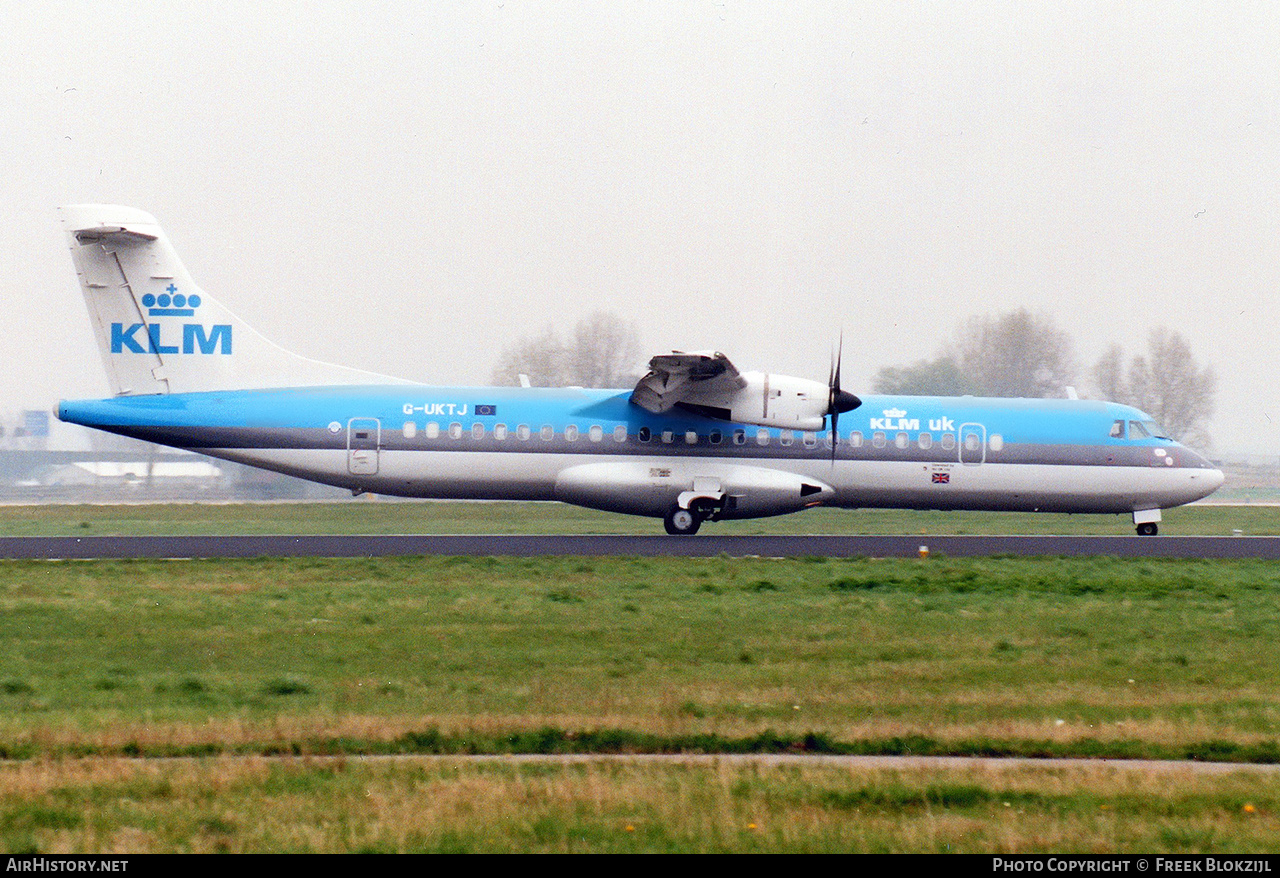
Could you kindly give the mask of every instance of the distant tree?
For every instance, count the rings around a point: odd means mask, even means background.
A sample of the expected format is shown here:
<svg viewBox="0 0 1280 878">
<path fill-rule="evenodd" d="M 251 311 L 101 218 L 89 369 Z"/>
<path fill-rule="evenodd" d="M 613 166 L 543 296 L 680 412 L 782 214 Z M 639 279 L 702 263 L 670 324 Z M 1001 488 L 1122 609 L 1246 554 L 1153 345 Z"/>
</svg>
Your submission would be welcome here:
<svg viewBox="0 0 1280 878">
<path fill-rule="evenodd" d="M 569 347 L 570 377 L 569 384 L 595 388 L 613 388 L 633 385 L 639 379 L 635 369 L 641 357 L 638 334 L 634 323 L 627 323 L 616 316 L 605 312 L 595 312 L 576 325 Z"/>
<path fill-rule="evenodd" d="M 1093 377 L 1098 393 L 1105 398 L 1135 406 L 1150 415 L 1168 431 L 1172 439 L 1208 446 L 1207 422 L 1213 413 L 1216 388 L 1216 376 L 1211 366 L 1200 367 L 1192 355 L 1189 343 L 1181 334 L 1160 326 L 1150 333 L 1147 353 L 1133 356 L 1125 368 L 1123 352 L 1119 345 L 1112 345 L 1093 368 Z"/>
<path fill-rule="evenodd" d="M 1091 371 L 1095 389 L 1100 397 L 1106 400 L 1120 402 L 1128 398 L 1128 386 L 1125 376 L 1124 352 L 1120 344 L 1112 344 L 1093 367 Z"/>
<path fill-rule="evenodd" d="M 574 386 L 597 388 L 627 387 L 639 380 L 636 368 L 641 356 L 639 339 L 635 325 L 606 312 L 595 312 L 577 323 L 571 335 L 566 341 L 550 325 L 535 337 L 522 337 L 504 349 L 491 376 L 493 383 L 500 385 L 517 385 L 521 374 L 527 375 L 532 385 L 545 387 Z"/>
<path fill-rule="evenodd" d="M 938 396 L 955 396 L 981 393 L 982 389 L 976 382 L 967 377 L 953 358 L 949 355 L 942 355 L 933 360 L 921 360 L 910 366 L 881 368 L 872 379 L 873 390 L 878 393 L 897 395 Z"/>
<path fill-rule="evenodd" d="M 1024 308 L 998 316 L 972 317 L 959 332 L 950 355 L 965 377 L 990 396 L 1038 398 L 1060 397 L 1074 380 L 1075 360 L 1071 338 L 1048 318 L 1034 315 Z"/>
<path fill-rule="evenodd" d="M 547 326 L 539 335 L 521 338 L 504 348 L 491 377 L 493 384 L 511 386 L 519 385 L 519 375 L 525 374 L 534 386 L 549 387 L 563 386 L 570 383 L 566 378 L 568 374 L 568 358 L 563 342 L 552 326 Z"/>
<path fill-rule="evenodd" d="M 956 334 L 954 341 L 935 359 L 918 361 L 910 366 L 881 368 L 872 380 L 876 392 L 909 395 L 981 395 L 1011 397 L 1062 397 L 1073 382 L 1075 362 L 1071 338 L 1047 319 L 1020 309 L 1000 316 L 977 316 L 970 318 Z"/>
</svg>

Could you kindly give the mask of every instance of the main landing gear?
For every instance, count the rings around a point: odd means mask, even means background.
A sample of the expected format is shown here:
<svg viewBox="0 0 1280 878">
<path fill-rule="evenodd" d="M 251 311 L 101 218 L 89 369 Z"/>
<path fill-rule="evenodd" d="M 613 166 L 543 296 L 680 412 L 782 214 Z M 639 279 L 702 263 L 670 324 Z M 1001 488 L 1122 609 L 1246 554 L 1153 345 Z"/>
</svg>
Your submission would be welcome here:
<svg viewBox="0 0 1280 878">
<path fill-rule="evenodd" d="M 674 507 L 664 516 L 664 524 L 666 531 L 669 535 L 692 535 L 696 534 L 700 526 L 702 519 L 693 509 L 685 509 Z"/>
<path fill-rule="evenodd" d="M 690 502 L 686 509 L 677 504 L 672 506 L 664 517 L 664 526 L 668 534 L 678 536 L 691 536 L 696 534 L 703 520 L 719 520 L 724 508 L 724 502 L 717 503 L 715 499 L 707 497 L 698 497 Z"/>
</svg>

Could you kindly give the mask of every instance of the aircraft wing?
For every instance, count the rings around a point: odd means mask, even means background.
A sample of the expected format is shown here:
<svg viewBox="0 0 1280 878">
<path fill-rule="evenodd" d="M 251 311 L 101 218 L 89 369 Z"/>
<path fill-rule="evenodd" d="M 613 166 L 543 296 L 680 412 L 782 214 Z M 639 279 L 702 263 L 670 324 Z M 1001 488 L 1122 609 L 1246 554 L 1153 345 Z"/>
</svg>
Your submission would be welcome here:
<svg viewBox="0 0 1280 878">
<path fill-rule="evenodd" d="M 747 386 L 747 381 L 725 355 L 719 352 L 676 352 L 655 356 L 649 361 L 649 371 L 637 384 L 630 398 L 631 402 L 653 413 L 664 413 L 680 403 L 692 406 L 704 405 L 712 399 L 723 399 Z"/>
</svg>

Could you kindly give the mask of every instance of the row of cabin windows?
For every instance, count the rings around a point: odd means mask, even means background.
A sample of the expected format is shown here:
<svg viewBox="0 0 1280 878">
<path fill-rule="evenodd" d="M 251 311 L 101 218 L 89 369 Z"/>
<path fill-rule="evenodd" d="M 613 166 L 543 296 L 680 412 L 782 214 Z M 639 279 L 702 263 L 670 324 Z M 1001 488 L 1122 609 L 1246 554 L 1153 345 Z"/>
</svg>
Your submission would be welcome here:
<svg viewBox="0 0 1280 878">
<path fill-rule="evenodd" d="M 531 439 L 535 434 L 533 428 L 526 424 L 519 424 L 511 431 L 505 423 L 493 424 L 492 433 L 493 438 L 502 441 L 514 433 L 515 437 L 522 441 Z M 450 439 L 461 439 L 464 433 L 463 424 L 454 421 L 443 430 Z M 435 422 L 428 422 L 423 432 L 426 439 L 438 439 L 442 431 L 441 425 Z M 591 442 L 601 442 L 605 435 L 603 427 L 594 424 L 585 432 Z M 469 431 L 471 438 L 479 440 L 485 437 L 487 429 L 485 424 L 477 422 L 472 424 Z M 401 431 L 406 439 L 414 439 L 419 432 L 416 422 L 405 422 Z M 553 425 L 545 424 L 535 433 L 543 440 L 550 441 L 556 436 Z M 625 425 L 617 425 L 612 432 L 612 437 L 617 443 L 625 442 L 627 438 L 627 429 Z M 579 438 L 580 432 L 578 427 L 571 425 L 564 428 L 563 437 L 566 441 L 575 441 Z"/>
<path fill-rule="evenodd" d="M 974 452 L 980 451 L 983 446 L 983 437 L 978 431 L 964 433 L 963 444 L 965 451 Z M 941 433 L 936 444 L 945 451 L 953 451 L 957 445 L 957 436 L 953 433 Z M 869 438 L 871 446 L 878 449 L 887 447 L 890 443 L 890 436 L 884 431 L 874 431 Z M 916 436 L 915 445 L 922 450 L 928 450 L 934 447 L 935 441 L 933 433 L 921 432 Z M 911 436 L 906 432 L 896 432 L 892 438 L 892 445 L 899 449 L 906 449 L 912 446 Z M 990 451 L 997 452 L 1002 451 L 1004 442 L 1002 434 L 993 433 L 987 439 L 987 446 Z M 852 431 L 848 443 L 853 447 L 862 447 L 867 441 L 860 431 Z"/>
<path fill-rule="evenodd" d="M 773 435 L 769 429 L 761 427 L 754 432 L 754 443 L 760 446 L 769 446 L 773 440 Z M 806 448 L 815 448 L 820 442 L 817 432 L 800 432 L 798 441 Z M 796 444 L 797 436 L 794 431 L 783 429 L 778 432 L 777 440 L 779 445 L 786 447 Z M 877 431 L 871 434 L 870 443 L 874 448 L 886 448 L 889 443 L 888 433 Z M 982 444 L 981 435 L 975 432 L 965 435 L 965 450 L 978 451 Z M 954 450 L 958 442 L 954 433 L 942 433 L 937 443 L 945 450 Z M 919 433 L 915 442 L 921 450 L 928 450 L 934 446 L 934 438 L 932 433 Z M 893 438 L 894 447 L 904 449 L 911 446 L 911 438 L 907 432 L 897 432 Z M 848 440 L 851 447 L 862 447 L 868 442 L 862 431 L 852 431 Z M 747 432 L 743 430 L 734 430 L 731 439 L 733 445 L 744 445 L 749 441 Z M 1004 447 L 1002 434 L 992 434 L 988 440 L 990 450 L 999 451 Z M 713 431 L 707 435 L 709 443 L 713 445 L 721 444 L 725 437 L 720 431 Z M 653 435 L 648 427 L 639 429 L 637 437 L 642 443 L 652 441 Z M 659 434 L 660 441 L 668 444 L 675 441 L 676 434 L 671 431 L 664 431 Z M 686 444 L 696 444 L 699 437 L 693 430 L 682 434 Z M 822 433 L 822 440 L 828 448 L 832 445 L 832 433 Z"/>
<path fill-rule="evenodd" d="M 655 435 L 648 427 L 640 427 L 636 438 L 641 442 L 658 441 L 666 445 L 679 441 L 689 445 L 697 444 L 700 435 L 695 431 L 662 431 Z M 891 440 L 885 431 L 874 431 L 869 438 L 871 446 L 878 449 L 887 447 Z M 982 448 L 982 438 L 976 431 L 964 436 L 965 450 L 975 452 Z M 806 448 L 816 448 L 820 440 L 816 432 L 804 431 L 799 434 L 799 442 Z M 756 446 L 769 446 L 773 435 L 768 428 L 759 428 L 753 436 Z M 913 444 L 907 431 L 893 434 L 892 443 L 897 449 L 907 449 Z M 778 444 L 787 447 L 794 445 L 798 438 L 794 431 L 784 429 L 778 432 Z M 954 450 L 958 443 L 954 433 L 943 433 L 937 441 L 942 450 Z M 934 447 L 934 434 L 923 432 L 917 435 L 915 443 L 922 451 Z M 531 439 L 535 431 L 528 425 L 519 423 L 514 430 L 515 437 L 522 441 Z M 461 439 L 465 430 L 461 423 L 453 422 L 444 429 L 450 439 Z M 591 442 L 601 442 L 606 434 L 600 425 L 592 425 L 585 433 Z M 863 447 L 868 441 L 861 431 L 850 432 L 848 443 L 853 448 Z M 429 421 L 424 430 L 425 439 L 437 439 L 441 433 L 441 425 Z M 574 442 L 580 437 L 580 429 L 574 425 L 567 425 L 563 432 L 564 441 Z M 471 439 L 483 439 L 486 434 L 486 424 L 475 422 L 470 427 Z M 626 425 L 616 425 L 612 431 L 612 438 L 620 444 L 628 439 Z M 505 424 L 493 425 L 492 434 L 494 439 L 505 440 L 511 432 Z M 988 440 L 989 450 L 999 452 L 1003 447 L 1002 434 L 991 434 Z M 735 445 L 747 445 L 748 436 L 745 430 L 735 430 L 729 440 Z M 537 433 L 542 440 L 551 441 L 555 436 L 553 425 L 543 425 Z M 402 433 L 407 440 L 417 437 L 416 422 L 405 422 Z M 712 431 L 706 436 L 711 445 L 718 445 L 726 440 L 722 431 Z M 822 434 L 826 447 L 830 448 L 832 433 Z"/>
</svg>

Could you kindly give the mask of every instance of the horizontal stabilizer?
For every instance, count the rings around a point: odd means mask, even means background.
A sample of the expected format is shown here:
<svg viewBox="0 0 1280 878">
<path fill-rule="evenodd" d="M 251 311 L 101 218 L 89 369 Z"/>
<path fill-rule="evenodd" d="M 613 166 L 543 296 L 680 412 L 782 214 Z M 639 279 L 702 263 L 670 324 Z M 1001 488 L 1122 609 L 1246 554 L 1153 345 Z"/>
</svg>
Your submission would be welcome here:
<svg viewBox="0 0 1280 878">
<path fill-rule="evenodd" d="M 119 246 L 125 246 L 131 244 L 138 244 L 156 240 L 158 236 L 140 231 L 119 226 L 98 226 L 92 228 L 76 230 L 73 233 L 76 240 L 81 244 L 94 243 L 107 243 Z"/>
</svg>

